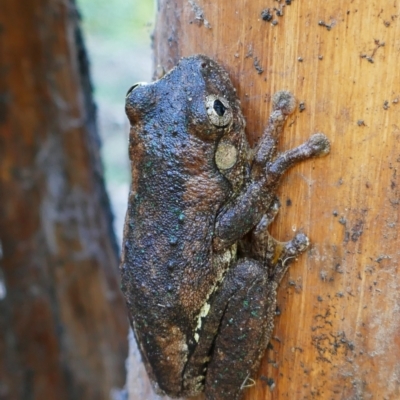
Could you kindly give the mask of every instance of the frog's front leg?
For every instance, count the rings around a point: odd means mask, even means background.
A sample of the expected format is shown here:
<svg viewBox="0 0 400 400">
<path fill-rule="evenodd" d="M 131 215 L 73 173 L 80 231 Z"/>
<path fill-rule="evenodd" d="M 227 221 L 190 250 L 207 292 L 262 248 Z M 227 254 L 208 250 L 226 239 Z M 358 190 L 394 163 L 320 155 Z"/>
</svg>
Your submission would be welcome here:
<svg viewBox="0 0 400 400">
<path fill-rule="evenodd" d="M 277 137 L 282 129 L 283 122 L 287 117 L 289 111 L 282 112 L 290 109 L 285 101 L 278 101 L 270 118 L 268 126 L 258 146 L 251 169 L 251 179 L 238 195 L 222 208 L 217 217 L 214 241 L 214 249 L 218 251 L 236 242 L 257 224 L 270 207 L 275 198 L 276 189 L 283 174 L 291 167 L 307 159 L 328 154 L 330 149 L 329 141 L 326 136 L 320 133 L 311 136 L 309 140 L 300 146 L 279 155 L 274 159 Z M 286 96 L 288 92 L 283 92 Z"/>
</svg>

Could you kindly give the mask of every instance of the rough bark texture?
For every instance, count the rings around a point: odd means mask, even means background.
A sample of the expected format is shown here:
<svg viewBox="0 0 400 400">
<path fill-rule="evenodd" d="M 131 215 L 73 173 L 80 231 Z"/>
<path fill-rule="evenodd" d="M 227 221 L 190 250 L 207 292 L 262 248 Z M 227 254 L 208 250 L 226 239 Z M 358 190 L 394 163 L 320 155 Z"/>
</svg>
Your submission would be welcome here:
<svg viewBox="0 0 400 400">
<path fill-rule="evenodd" d="M 102 169 L 99 157 L 99 142 L 95 124 L 95 107 L 92 99 L 87 60 L 78 24 L 79 18 L 73 1 L 50 1 L 18 2 L 14 0 L 1 0 L 0 7 L 0 236 L 2 252 L 0 256 L 0 281 L 5 284 L 0 301 L 0 400 L 35 399 L 109 399 L 111 388 L 123 386 L 127 327 L 126 310 L 118 288 L 118 251 L 112 229 L 112 219 L 102 176 Z"/>
<path fill-rule="evenodd" d="M 293 0 L 289 6 L 283 1 L 159 0 L 154 46 L 156 63 L 168 70 L 182 57 L 200 52 L 212 57 L 226 67 L 238 91 L 247 121 L 247 135 L 253 144 L 260 135 L 271 107 L 271 93 L 281 89 L 291 90 L 303 105 L 288 121 L 280 146 L 283 150 L 301 143 L 313 132 L 322 131 L 332 140 L 332 153 L 326 158 L 305 163 L 291 170 L 284 181 L 280 196 L 283 205 L 272 231 L 275 237 L 286 240 L 300 229 L 309 235 L 313 244 L 309 252 L 293 265 L 282 285 L 278 301 L 282 313 L 277 319 L 272 347 L 267 351 L 255 386 L 248 391 L 245 399 L 394 399 L 400 397 L 400 314 L 399 241 L 400 93 L 400 1 L 380 2 L 356 0 L 352 1 Z M 277 24 L 263 20 L 260 13 L 268 7 Z M 283 16 L 277 16 L 274 7 L 283 9 Z"/>
</svg>

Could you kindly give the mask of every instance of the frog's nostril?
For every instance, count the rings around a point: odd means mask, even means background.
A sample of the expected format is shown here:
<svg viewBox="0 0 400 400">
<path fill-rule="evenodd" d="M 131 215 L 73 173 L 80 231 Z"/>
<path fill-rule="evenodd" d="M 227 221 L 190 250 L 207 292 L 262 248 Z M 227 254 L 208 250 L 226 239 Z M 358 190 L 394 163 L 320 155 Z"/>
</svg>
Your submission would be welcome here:
<svg viewBox="0 0 400 400">
<path fill-rule="evenodd" d="M 143 82 L 139 82 L 135 84 L 127 91 L 126 96 L 126 97 L 129 96 L 130 93 L 140 86 L 146 85 L 148 83 Z"/>
</svg>

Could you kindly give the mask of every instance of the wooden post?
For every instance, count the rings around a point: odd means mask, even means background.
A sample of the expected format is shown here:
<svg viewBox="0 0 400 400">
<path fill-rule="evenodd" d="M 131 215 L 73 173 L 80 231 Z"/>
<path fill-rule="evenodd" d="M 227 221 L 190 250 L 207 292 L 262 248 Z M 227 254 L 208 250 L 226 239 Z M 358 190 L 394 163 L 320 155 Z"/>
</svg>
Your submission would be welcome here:
<svg viewBox="0 0 400 400">
<path fill-rule="evenodd" d="M 287 89 L 294 93 L 300 105 L 287 124 L 280 144 L 282 150 L 295 147 L 316 131 L 324 132 L 331 140 L 332 150 L 328 157 L 303 163 L 289 172 L 283 182 L 280 194 L 282 207 L 271 234 L 282 240 L 287 240 L 300 230 L 308 234 L 312 242 L 311 249 L 292 266 L 281 287 L 278 301 L 281 313 L 277 319 L 271 347 L 266 352 L 256 385 L 247 391 L 246 400 L 284 399 L 400 399 L 400 300 L 400 275 L 398 271 L 400 256 L 399 223 L 400 191 L 399 187 L 400 145 L 400 1 L 378 2 L 360 0 L 348 1 L 300 0 L 287 1 L 159 0 L 154 46 L 157 70 L 170 70 L 182 56 L 200 53 L 213 57 L 227 69 L 238 91 L 246 118 L 248 138 L 253 144 L 261 134 L 271 108 L 271 96 L 276 90 Z"/>
<path fill-rule="evenodd" d="M 126 337 L 128 329 L 125 305 L 119 290 L 118 277 L 118 249 L 113 235 L 111 214 L 102 176 L 102 168 L 99 158 L 99 142 L 95 121 L 95 108 L 92 97 L 87 59 L 79 27 L 79 19 L 73 0 L 56 2 L 49 0 L 21 2 L 13 0 L 0 0 L 0 298 L 0 400 L 31 400 L 109 400 L 111 389 L 123 387 L 125 378 Z"/>
</svg>

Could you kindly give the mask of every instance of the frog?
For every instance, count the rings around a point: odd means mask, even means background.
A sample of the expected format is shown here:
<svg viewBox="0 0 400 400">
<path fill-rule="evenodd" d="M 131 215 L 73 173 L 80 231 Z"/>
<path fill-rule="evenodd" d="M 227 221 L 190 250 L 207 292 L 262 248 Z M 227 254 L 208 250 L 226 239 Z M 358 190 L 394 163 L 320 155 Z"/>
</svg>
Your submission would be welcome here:
<svg viewBox="0 0 400 400">
<path fill-rule="evenodd" d="M 330 142 L 324 134 L 316 133 L 300 146 L 282 153 L 277 152 L 278 141 L 286 120 L 297 106 L 292 92 L 282 90 L 272 96 L 272 112 L 256 146 L 251 146 L 246 138 L 245 121 L 237 93 L 226 70 L 216 61 L 206 55 L 194 55 L 181 59 L 171 71 L 152 83 L 137 83 L 126 94 L 126 113 L 130 123 L 129 150 L 132 178 L 124 227 L 120 268 L 122 291 L 125 297 L 130 321 L 148 375 L 156 392 L 173 398 L 192 397 L 204 392 L 206 400 L 239 400 L 255 378 L 264 352 L 271 338 L 277 307 L 277 293 L 279 285 L 291 262 L 308 248 L 310 241 L 304 233 L 298 232 L 290 241 L 280 242 L 271 236 L 268 229 L 278 212 L 280 205 L 276 192 L 282 177 L 287 170 L 302 161 L 329 154 Z"/>
</svg>

